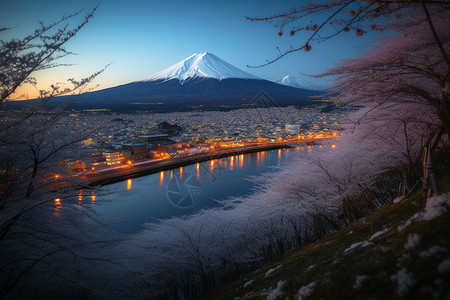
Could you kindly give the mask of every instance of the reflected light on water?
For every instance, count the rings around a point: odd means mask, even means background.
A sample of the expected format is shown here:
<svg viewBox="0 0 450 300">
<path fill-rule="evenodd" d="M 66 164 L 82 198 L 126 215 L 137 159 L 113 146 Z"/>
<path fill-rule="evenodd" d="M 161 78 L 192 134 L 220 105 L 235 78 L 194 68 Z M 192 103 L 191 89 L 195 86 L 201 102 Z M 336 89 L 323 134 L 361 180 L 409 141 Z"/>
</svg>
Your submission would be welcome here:
<svg viewBox="0 0 450 300">
<path fill-rule="evenodd" d="M 183 171 L 183 167 L 180 167 L 180 180 L 182 177 Z"/>
<path fill-rule="evenodd" d="M 232 157 L 234 156 L 230 157 L 230 170 L 233 170 L 234 166 L 234 157 Z"/>
<path fill-rule="evenodd" d="M 266 156 L 266 152 L 264 151 L 265 152 L 261 152 L 261 161 L 263 165 L 264 163 L 264 161 Z"/>
<path fill-rule="evenodd" d="M 83 195 L 82 197 L 83 190 L 79 190 L 78 197 L 78 202 L 80 205 L 83 199 Z"/>
<path fill-rule="evenodd" d="M 164 173 L 162 170 L 160 173 L 160 178 L 159 182 L 160 186 L 163 184 L 164 178 Z M 172 170 L 171 172 L 171 178 L 172 176 Z"/>
<path fill-rule="evenodd" d="M 132 179 L 128 179 L 127 182 L 127 190 L 130 190 L 132 186 Z"/>
<path fill-rule="evenodd" d="M 278 149 L 278 165 L 280 163 L 281 157 L 281 149 Z"/>
<path fill-rule="evenodd" d="M 53 200 L 55 205 L 54 211 L 55 210 L 54 214 L 55 216 L 59 216 L 61 209 L 61 199 L 59 198 L 57 198 Z"/>
<path fill-rule="evenodd" d="M 94 203 L 95 203 L 96 197 L 97 196 L 93 193 L 92 192 L 91 198 L 91 202 Z"/>
</svg>

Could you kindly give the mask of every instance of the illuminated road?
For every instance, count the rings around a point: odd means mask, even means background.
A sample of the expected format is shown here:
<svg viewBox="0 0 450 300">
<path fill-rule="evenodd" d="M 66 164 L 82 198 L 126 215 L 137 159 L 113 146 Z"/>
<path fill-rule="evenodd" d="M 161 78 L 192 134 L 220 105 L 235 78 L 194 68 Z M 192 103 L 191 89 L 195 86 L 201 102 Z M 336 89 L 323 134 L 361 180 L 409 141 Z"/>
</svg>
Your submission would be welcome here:
<svg viewBox="0 0 450 300">
<path fill-rule="evenodd" d="M 192 154 L 175 158 L 165 159 L 164 160 L 154 159 L 139 161 L 135 162 L 130 165 L 123 165 L 115 167 L 111 167 L 88 172 L 85 175 L 91 185 L 106 184 L 117 182 L 127 179 L 154 173 L 192 164 L 209 160 L 242 154 L 284 148 L 291 148 L 290 143 L 283 142 L 283 143 L 262 144 L 224 149 L 202 153 Z"/>
</svg>

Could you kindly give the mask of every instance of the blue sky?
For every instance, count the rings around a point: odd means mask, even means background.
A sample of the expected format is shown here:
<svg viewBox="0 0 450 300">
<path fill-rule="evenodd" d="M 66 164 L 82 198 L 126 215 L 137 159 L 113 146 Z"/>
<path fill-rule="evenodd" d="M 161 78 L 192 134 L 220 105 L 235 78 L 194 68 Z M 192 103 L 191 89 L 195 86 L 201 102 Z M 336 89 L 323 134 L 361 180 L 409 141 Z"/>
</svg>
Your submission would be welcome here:
<svg viewBox="0 0 450 300">
<path fill-rule="evenodd" d="M 281 37 L 277 35 L 278 29 L 266 22 L 249 22 L 244 16 L 263 17 L 283 12 L 308 1 L 217 1 L 195 0 L 190 1 L 104 0 L 93 18 L 85 28 L 68 44 L 67 48 L 78 55 L 65 58 L 64 62 L 76 65 L 71 67 L 61 67 L 35 74 L 39 82 L 43 85 L 73 77 L 80 78 L 101 69 L 106 64 L 113 63 L 95 82 L 104 88 L 145 78 L 186 58 L 196 52 L 211 52 L 233 65 L 264 79 L 275 80 L 286 75 L 317 74 L 336 64 L 339 60 L 354 56 L 367 46 L 371 37 L 358 38 L 352 32 L 314 46 L 311 52 L 302 51 L 291 55 L 269 66 L 250 70 L 246 65 L 258 65 L 277 56 L 277 45 L 282 49 L 303 44 L 307 34 L 296 34 L 293 38 L 286 34 Z M 58 20 L 62 15 L 72 13 L 84 8 L 86 12 L 94 6 L 96 2 L 84 0 L 74 1 L 44 0 L 38 1 L 12 0 L 0 2 L 0 26 L 15 26 L 15 28 L 2 35 L 2 40 L 12 36 L 19 37 L 34 30 L 40 20 L 48 23 Z"/>
</svg>

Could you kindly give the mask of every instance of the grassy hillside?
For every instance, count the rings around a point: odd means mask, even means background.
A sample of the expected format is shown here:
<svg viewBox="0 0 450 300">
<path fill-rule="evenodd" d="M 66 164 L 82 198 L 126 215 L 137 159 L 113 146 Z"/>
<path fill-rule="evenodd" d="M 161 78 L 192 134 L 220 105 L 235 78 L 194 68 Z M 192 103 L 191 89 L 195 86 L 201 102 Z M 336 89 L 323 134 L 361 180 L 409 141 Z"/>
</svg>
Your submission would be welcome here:
<svg viewBox="0 0 450 300">
<path fill-rule="evenodd" d="M 311 245 L 306 246 L 273 264 L 257 271 L 240 280 L 226 285 L 202 297 L 206 299 L 419 299 L 450 299 L 450 194 L 445 194 L 439 198 L 433 198 L 447 203 L 431 205 L 432 201 L 425 203 L 422 199 L 422 193 L 418 192 L 407 199 L 386 206 L 374 213 Z M 441 189 L 446 192 L 450 192 L 450 177 L 441 182 Z"/>
</svg>

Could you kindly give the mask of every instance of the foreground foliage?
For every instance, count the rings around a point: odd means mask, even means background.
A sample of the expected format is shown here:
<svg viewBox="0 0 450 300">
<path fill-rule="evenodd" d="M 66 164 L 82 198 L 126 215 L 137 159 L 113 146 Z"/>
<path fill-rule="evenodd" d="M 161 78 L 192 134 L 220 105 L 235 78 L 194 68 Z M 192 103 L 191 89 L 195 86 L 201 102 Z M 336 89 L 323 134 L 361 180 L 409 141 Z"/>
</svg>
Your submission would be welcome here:
<svg viewBox="0 0 450 300">
<path fill-rule="evenodd" d="M 450 219 L 450 195 L 446 193 L 441 205 L 436 205 L 442 213 L 428 219 L 421 215 L 424 211 L 430 212 L 430 199 L 426 207 L 420 191 L 407 199 L 391 204 L 368 216 L 317 242 L 307 246 L 276 262 L 251 274 L 243 279 L 227 285 L 202 298 L 207 299 L 286 299 L 360 299 L 422 299 L 426 298 L 445 299 L 450 295 Z M 450 180 L 448 175 L 443 186 L 447 192 L 450 188 Z"/>
</svg>

